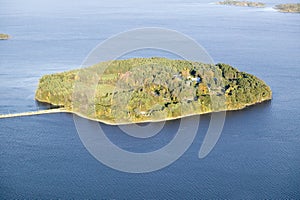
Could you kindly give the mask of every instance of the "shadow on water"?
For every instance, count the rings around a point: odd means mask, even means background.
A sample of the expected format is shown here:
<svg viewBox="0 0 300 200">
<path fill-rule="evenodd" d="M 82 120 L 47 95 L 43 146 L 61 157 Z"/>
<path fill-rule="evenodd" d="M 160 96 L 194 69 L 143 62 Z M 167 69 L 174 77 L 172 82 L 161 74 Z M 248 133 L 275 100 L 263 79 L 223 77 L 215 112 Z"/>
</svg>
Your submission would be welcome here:
<svg viewBox="0 0 300 200">
<path fill-rule="evenodd" d="M 62 108 L 62 106 L 56 106 L 48 103 L 42 102 L 38 102 L 40 101 L 35 100 L 35 104 L 38 109 L 38 110 L 42 110 L 53 109 Z"/>
</svg>

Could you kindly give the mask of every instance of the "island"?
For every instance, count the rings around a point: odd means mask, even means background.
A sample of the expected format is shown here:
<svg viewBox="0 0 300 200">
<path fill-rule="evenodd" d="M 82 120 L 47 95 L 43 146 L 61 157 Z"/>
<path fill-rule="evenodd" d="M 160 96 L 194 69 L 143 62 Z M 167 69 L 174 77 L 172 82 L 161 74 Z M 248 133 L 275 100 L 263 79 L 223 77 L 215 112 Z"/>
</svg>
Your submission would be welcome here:
<svg viewBox="0 0 300 200">
<path fill-rule="evenodd" d="M 243 1 L 227 0 L 223 1 L 217 2 L 217 4 L 224 5 L 242 6 L 245 7 L 265 7 L 265 4 L 261 2 L 257 2 Z"/>
<path fill-rule="evenodd" d="M 274 9 L 278 10 L 280 12 L 285 12 L 296 13 L 300 13 L 300 3 L 297 3 L 293 4 L 280 4 L 275 6 Z"/>
<path fill-rule="evenodd" d="M 0 40 L 6 40 L 10 38 L 11 37 L 7 34 L 0 33 Z"/>
<path fill-rule="evenodd" d="M 118 60 L 103 62 L 89 67 L 60 73 L 45 75 L 39 80 L 39 84 L 35 96 L 36 101 L 50 104 L 89 119 L 99 121 L 111 125 L 168 120 L 194 115 L 231 110 L 239 110 L 251 105 L 272 99 L 272 92 L 269 86 L 263 81 L 253 75 L 238 70 L 226 64 L 221 63 L 217 64 L 206 64 L 199 62 L 195 62 L 184 60 L 175 60 L 164 58 L 155 57 L 153 58 L 134 58 L 123 60 Z"/>
</svg>

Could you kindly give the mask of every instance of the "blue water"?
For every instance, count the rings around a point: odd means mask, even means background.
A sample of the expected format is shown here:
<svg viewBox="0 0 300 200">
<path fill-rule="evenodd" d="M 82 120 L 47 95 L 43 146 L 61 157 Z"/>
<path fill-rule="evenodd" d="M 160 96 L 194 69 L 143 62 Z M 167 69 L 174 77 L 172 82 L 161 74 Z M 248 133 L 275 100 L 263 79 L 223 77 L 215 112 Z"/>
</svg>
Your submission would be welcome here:
<svg viewBox="0 0 300 200">
<path fill-rule="evenodd" d="M 4 113 L 36 110 L 37 106 L 34 100 L 34 94 L 39 78 L 43 75 L 78 68 L 89 52 L 99 43 L 113 35 L 129 29 L 150 26 L 174 29 L 192 37 L 205 48 L 216 62 L 225 62 L 261 78 L 273 89 L 273 100 L 241 111 L 227 113 L 225 125 L 221 137 L 212 152 L 205 159 L 198 159 L 198 152 L 203 140 L 209 120 L 209 115 L 201 117 L 200 127 L 194 142 L 181 158 L 171 165 L 158 171 L 144 174 L 130 174 L 114 170 L 104 165 L 91 156 L 79 139 L 71 114 L 54 114 L 6 119 L 0 119 L 0 199 L 48 199 L 52 198 L 75 199 L 213 199 L 300 199 L 300 102 L 300 15 L 275 12 L 271 8 L 277 1 L 266 0 L 268 8 L 259 9 L 221 6 L 212 4 L 207 0 L 199 2 L 191 0 L 183 2 L 175 0 L 143 2 L 137 1 L 62 1 L 14 1 L 2 0 L 0 10 L 0 32 L 12 34 L 12 40 L 0 41 L 0 112 Z M 143 141 L 127 137 L 116 127 L 102 125 L 110 139 L 122 148 L 139 152 L 152 151 L 165 145 L 174 135 L 174 130 L 180 124 L 178 120 L 167 123 L 165 131 L 149 140 Z"/>
</svg>

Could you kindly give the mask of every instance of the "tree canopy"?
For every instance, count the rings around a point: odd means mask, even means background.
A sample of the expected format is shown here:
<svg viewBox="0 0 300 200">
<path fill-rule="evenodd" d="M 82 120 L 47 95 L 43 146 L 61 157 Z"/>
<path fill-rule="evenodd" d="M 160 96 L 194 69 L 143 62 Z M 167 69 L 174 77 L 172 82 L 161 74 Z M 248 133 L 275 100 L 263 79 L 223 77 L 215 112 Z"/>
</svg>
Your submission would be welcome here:
<svg viewBox="0 0 300 200">
<path fill-rule="evenodd" d="M 67 110 L 72 111 L 93 119 L 111 123 L 120 123 L 141 122 L 145 121 L 171 119 L 189 115 L 220 111 L 241 109 L 249 105 L 268 100 L 272 98 L 272 93 L 269 87 L 263 81 L 252 75 L 247 73 L 241 72 L 227 64 L 218 64 L 214 65 L 188 61 L 184 60 L 173 60 L 165 58 L 131 58 L 133 59 L 109 61 L 100 63 L 87 68 L 43 76 L 40 80 L 38 88 L 36 92 L 36 100 L 63 107 Z"/>
</svg>

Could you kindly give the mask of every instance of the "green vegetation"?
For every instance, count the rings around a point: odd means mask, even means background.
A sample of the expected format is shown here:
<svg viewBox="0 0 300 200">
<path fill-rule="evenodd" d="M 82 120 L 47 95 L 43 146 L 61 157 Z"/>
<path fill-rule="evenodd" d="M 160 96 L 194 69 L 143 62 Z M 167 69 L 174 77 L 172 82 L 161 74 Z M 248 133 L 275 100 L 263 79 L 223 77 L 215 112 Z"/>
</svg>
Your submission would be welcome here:
<svg viewBox="0 0 300 200">
<path fill-rule="evenodd" d="M 7 34 L 0 33 L 0 40 L 6 40 L 10 38 L 11 37 Z"/>
<path fill-rule="evenodd" d="M 300 13 L 300 3 L 297 3 L 293 4 L 280 4 L 275 6 L 275 9 L 281 12 L 289 12 Z"/>
<path fill-rule="evenodd" d="M 183 60 L 172 60 L 164 58 L 134 58 L 132 59 L 103 62 L 87 68 L 49 75 L 43 76 L 40 80 L 36 95 L 38 101 L 45 102 L 63 107 L 69 111 L 77 113 L 85 117 L 111 124 L 119 124 L 124 123 L 154 121 L 177 118 L 189 115 L 198 114 L 228 110 L 237 110 L 272 98 L 272 93 L 269 87 L 261 80 L 252 75 L 239 71 L 228 65 L 224 64 L 213 65 L 187 61 Z"/>
<path fill-rule="evenodd" d="M 260 2 L 256 2 L 244 1 L 226 0 L 224 1 L 218 2 L 218 4 L 225 5 L 243 6 L 244 7 L 265 7 L 265 4 Z"/>
</svg>

